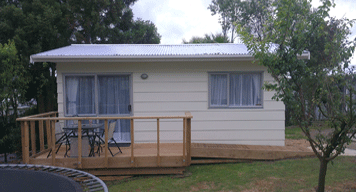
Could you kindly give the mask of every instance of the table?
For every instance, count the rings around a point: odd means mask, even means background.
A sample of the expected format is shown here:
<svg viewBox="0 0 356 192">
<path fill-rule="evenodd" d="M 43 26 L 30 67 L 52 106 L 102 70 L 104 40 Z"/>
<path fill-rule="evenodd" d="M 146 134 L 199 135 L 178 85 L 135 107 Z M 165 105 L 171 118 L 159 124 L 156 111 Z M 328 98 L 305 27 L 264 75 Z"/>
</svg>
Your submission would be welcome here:
<svg viewBox="0 0 356 192">
<path fill-rule="evenodd" d="M 95 155 L 94 151 L 95 143 L 95 138 L 99 136 L 95 130 L 103 126 L 105 124 L 99 123 L 95 123 L 91 124 L 82 124 L 82 137 L 85 136 L 87 137 L 89 142 L 90 148 L 89 156 L 93 156 Z M 77 134 L 78 130 L 78 126 L 77 124 L 74 124 L 64 127 L 63 128 L 64 131 L 67 132 L 67 137 L 65 138 L 77 138 L 78 136 Z M 71 152 L 75 151 L 77 150 L 74 150 Z M 72 146 L 71 148 L 73 149 Z M 82 149 L 83 151 L 83 146 Z"/>
</svg>

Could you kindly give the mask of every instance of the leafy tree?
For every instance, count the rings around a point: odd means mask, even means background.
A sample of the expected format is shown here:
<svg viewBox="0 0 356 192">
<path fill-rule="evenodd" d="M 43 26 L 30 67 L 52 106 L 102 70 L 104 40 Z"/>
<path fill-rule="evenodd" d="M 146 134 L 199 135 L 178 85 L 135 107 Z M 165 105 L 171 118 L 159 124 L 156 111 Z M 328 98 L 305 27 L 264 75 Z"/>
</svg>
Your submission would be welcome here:
<svg viewBox="0 0 356 192">
<path fill-rule="evenodd" d="M 118 1 L 110 0 L 92 0 L 88 1 L 78 0 L 22 0 L 18 1 L 2 1 L 0 9 L 0 43 L 5 43 L 10 39 L 14 39 L 18 53 L 20 61 L 26 64 L 26 68 L 32 78 L 26 93 L 28 99 L 36 98 L 38 106 L 38 112 L 43 112 L 57 110 L 57 89 L 55 73 L 57 66 L 53 63 L 36 63 L 28 65 L 30 55 L 40 52 L 65 46 L 74 43 L 160 43 L 160 37 L 154 24 L 149 21 L 138 20 L 134 22 L 132 11 L 130 7 L 136 0 L 122 0 Z"/>
<path fill-rule="evenodd" d="M 307 0 L 280 0 L 273 4 L 273 12 L 269 13 L 267 23 L 261 30 L 265 36 L 258 41 L 249 29 L 240 25 L 237 29 L 243 40 L 260 64 L 267 67 L 268 72 L 274 77 L 276 83 L 265 84 L 265 89 L 277 91 L 273 99 L 280 100 L 291 107 L 294 119 L 306 136 L 313 150 L 320 162 L 319 178 L 317 191 L 324 191 L 327 164 L 344 151 L 346 145 L 356 133 L 355 92 L 354 86 L 355 80 L 354 71 L 348 69 L 349 59 L 354 51 L 356 42 L 347 40 L 353 21 L 344 18 L 340 19 L 331 18 L 328 13 L 333 4 L 327 0 L 322 1 L 323 5 L 314 10 L 311 9 L 311 3 Z M 333 129 L 330 135 L 324 135 L 319 131 L 315 137 L 311 135 L 311 122 L 315 113 L 315 108 L 319 109 L 328 120 L 328 125 Z M 310 50 L 311 60 L 304 60 L 298 59 L 298 55 L 302 54 L 306 50 Z"/>
<path fill-rule="evenodd" d="M 123 0 L 119 1 L 111 0 L 90 0 L 88 1 L 78 0 L 67 1 L 67 6 L 70 11 L 70 15 L 72 15 L 69 20 L 73 30 L 71 40 L 77 43 L 85 43 L 87 44 L 92 43 L 96 44 L 111 43 L 128 43 L 151 44 L 160 43 L 160 37 L 154 24 L 150 21 L 143 21 L 141 18 L 136 21 L 133 20 L 133 13 L 130 7 L 138 0 Z"/>
<path fill-rule="evenodd" d="M 232 43 L 235 40 L 234 33 L 236 33 L 235 24 L 237 24 L 244 27 L 249 33 L 254 35 L 254 37 L 260 40 L 267 35 L 263 33 L 268 33 L 271 31 L 261 31 L 262 28 L 266 27 L 268 16 L 273 10 L 272 3 L 276 0 L 247 0 L 243 1 L 239 0 L 212 0 L 212 2 L 208 8 L 211 11 L 213 15 L 219 14 L 220 16 L 219 21 L 222 27 L 224 37 L 227 37 L 227 34 L 230 30 L 231 34 L 231 38 L 230 39 Z"/>
<path fill-rule="evenodd" d="M 17 124 L 16 119 L 18 115 L 18 105 L 24 101 L 24 97 L 27 86 L 29 80 L 26 75 L 25 67 L 20 61 L 18 57 L 17 52 L 15 45 L 13 41 L 9 41 L 8 43 L 4 45 L 0 44 L 0 91 L 0 123 L 1 127 L 0 132 L 0 152 L 5 154 L 5 163 L 7 158 L 6 153 L 12 152 L 18 144 L 18 139 L 20 138 L 20 134 L 15 135 L 11 133 L 17 132 L 18 127 Z"/>
<path fill-rule="evenodd" d="M 217 33 L 216 35 L 212 34 L 211 35 L 207 34 L 206 33 L 204 37 L 193 37 L 188 41 L 187 42 L 184 38 L 183 40 L 183 44 L 187 44 L 208 43 L 229 43 L 229 39 L 225 36 L 222 34 Z"/>
<path fill-rule="evenodd" d="M 137 20 L 132 22 L 132 25 L 131 25 L 129 30 L 125 31 L 118 31 L 118 34 L 111 34 L 108 43 L 133 44 L 159 44 L 161 36 L 160 35 L 157 31 L 157 29 L 155 25 L 150 21 L 146 20 L 146 21 L 139 18 Z"/>
</svg>

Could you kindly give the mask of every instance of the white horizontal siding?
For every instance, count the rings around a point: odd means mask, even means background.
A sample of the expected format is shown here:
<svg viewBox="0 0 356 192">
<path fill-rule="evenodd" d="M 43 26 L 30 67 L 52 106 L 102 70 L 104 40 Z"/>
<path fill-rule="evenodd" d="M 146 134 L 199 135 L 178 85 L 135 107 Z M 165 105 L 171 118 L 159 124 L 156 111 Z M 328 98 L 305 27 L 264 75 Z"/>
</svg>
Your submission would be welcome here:
<svg viewBox="0 0 356 192">
<path fill-rule="evenodd" d="M 231 140 L 229 141 L 236 140 L 273 140 L 283 138 L 285 133 L 284 130 L 257 130 L 259 131 L 253 130 L 230 130 L 222 131 L 204 130 L 200 130 L 198 131 L 192 130 L 192 140 L 202 141 L 207 140 L 207 138 L 213 138 L 213 140 Z"/>
<path fill-rule="evenodd" d="M 208 99 L 208 95 L 206 91 L 198 92 L 200 91 L 196 91 L 194 92 L 183 92 L 178 94 L 176 93 L 144 93 L 136 92 L 133 96 L 135 103 L 146 102 L 182 102 L 186 101 L 188 102 L 201 101 L 199 102 L 205 101 L 205 103 Z"/>
<path fill-rule="evenodd" d="M 233 130 L 246 131 L 255 131 L 262 130 L 266 131 L 271 130 L 280 130 L 284 131 L 283 126 L 285 121 L 237 121 L 239 120 L 233 121 L 212 121 L 214 120 L 208 121 L 196 121 L 192 120 L 192 130 L 197 131 L 229 131 Z M 160 131 L 175 131 L 182 132 L 183 120 L 178 120 L 160 120 Z M 134 124 L 137 132 L 146 131 L 157 131 L 157 122 L 150 120 L 135 120 Z"/>
<path fill-rule="evenodd" d="M 208 86 L 206 82 L 165 82 L 161 81 L 163 82 L 145 83 L 135 83 L 134 85 L 133 92 L 136 93 L 140 92 L 149 93 L 160 93 L 164 92 L 164 93 L 168 92 L 172 92 L 176 93 L 185 92 L 206 91 L 207 93 L 208 89 Z"/>
<path fill-rule="evenodd" d="M 210 143 L 248 144 L 263 145 L 284 145 L 284 112 L 285 108 L 283 102 L 277 102 L 271 99 L 275 92 L 271 91 L 263 91 L 263 106 L 260 108 L 209 108 L 208 103 L 208 84 L 209 72 L 248 71 L 260 72 L 264 70 L 263 77 L 263 82 L 274 82 L 274 80 L 264 67 L 248 62 L 176 62 L 170 63 L 164 62 L 162 63 L 84 63 L 80 64 L 74 63 L 65 63 L 57 65 L 58 76 L 57 80 L 58 84 L 58 105 L 60 115 L 63 115 L 63 73 L 68 74 L 85 73 L 90 74 L 97 73 L 106 74 L 131 73 L 133 82 L 133 112 L 135 116 L 155 116 L 184 115 L 184 111 L 189 111 L 193 114 L 192 125 L 192 142 Z M 182 141 L 182 128 L 183 124 L 182 120 L 161 120 L 160 123 L 161 135 L 160 133 L 161 142 L 178 142 Z M 135 142 L 156 142 L 156 132 L 157 124 L 155 120 L 135 120 Z M 148 78 L 144 80 L 139 77 L 144 73 L 148 74 Z"/>
</svg>

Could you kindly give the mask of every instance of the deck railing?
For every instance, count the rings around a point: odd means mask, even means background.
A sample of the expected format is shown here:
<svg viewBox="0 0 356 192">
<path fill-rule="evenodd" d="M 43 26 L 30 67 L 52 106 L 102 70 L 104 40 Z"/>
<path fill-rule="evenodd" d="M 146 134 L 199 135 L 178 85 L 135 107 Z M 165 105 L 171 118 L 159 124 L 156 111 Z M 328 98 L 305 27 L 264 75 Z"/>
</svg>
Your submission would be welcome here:
<svg viewBox="0 0 356 192">
<path fill-rule="evenodd" d="M 161 165 L 161 157 L 160 150 L 161 146 L 160 139 L 160 120 L 165 119 L 182 119 L 183 121 L 182 127 L 183 137 L 183 152 L 178 160 L 182 160 L 182 162 L 175 166 L 189 166 L 191 162 L 191 122 L 192 116 L 190 112 L 186 112 L 185 115 L 179 116 L 142 116 L 120 117 L 57 117 L 58 112 L 51 112 L 19 118 L 16 120 L 21 122 L 22 148 L 23 163 L 30 164 L 49 164 L 55 166 L 74 167 L 72 166 L 65 166 L 75 164 L 77 168 L 117 168 L 138 167 L 136 161 L 137 161 L 134 148 L 135 144 L 134 135 L 134 120 L 143 119 L 156 119 L 157 123 L 157 148 L 156 163 L 156 167 L 161 167 L 168 166 L 166 162 L 165 165 Z M 129 119 L 131 122 L 130 133 L 131 131 L 131 155 L 129 158 L 131 164 L 125 163 L 127 159 L 121 159 L 124 163 L 114 160 L 115 157 L 109 157 L 108 146 L 108 120 L 120 120 L 122 119 Z M 78 158 L 57 158 L 56 154 L 55 121 L 76 120 L 78 121 Z M 104 158 L 100 157 L 94 157 L 82 158 L 82 120 L 104 120 L 105 145 L 104 150 Z M 35 158 L 48 152 L 52 149 L 51 159 L 34 160 Z M 40 146 L 39 150 L 36 149 L 36 144 Z M 145 164 L 151 167 L 154 166 L 151 164 Z M 177 161 L 177 159 L 172 158 L 173 161 Z M 140 159 L 141 161 L 145 161 L 145 159 Z M 152 161 L 152 159 L 148 159 L 148 161 Z M 115 164 L 119 166 L 111 166 Z M 83 166 L 83 161 L 86 164 Z"/>
</svg>

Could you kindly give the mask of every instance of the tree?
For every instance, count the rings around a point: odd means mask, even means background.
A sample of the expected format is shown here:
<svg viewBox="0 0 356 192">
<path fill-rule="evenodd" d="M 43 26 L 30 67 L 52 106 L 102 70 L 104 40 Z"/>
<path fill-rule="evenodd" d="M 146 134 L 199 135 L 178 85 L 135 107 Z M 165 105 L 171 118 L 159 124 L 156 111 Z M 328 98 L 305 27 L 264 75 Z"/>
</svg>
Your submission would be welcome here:
<svg viewBox="0 0 356 192">
<path fill-rule="evenodd" d="M 229 39 L 225 36 L 222 34 L 217 33 L 216 35 L 212 34 L 211 35 L 207 34 L 206 33 L 204 37 L 193 37 L 188 41 L 187 42 L 184 38 L 183 40 L 183 44 L 187 44 L 204 43 L 229 43 Z"/>
<path fill-rule="evenodd" d="M 72 30 L 73 28 L 71 41 L 72 40 L 77 43 L 84 43 L 88 44 L 92 43 L 96 44 L 117 43 L 141 43 L 148 44 L 146 43 L 154 44 L 160 42 L 160 37 L 154 24 L 150 21 L 143 21 L 141 18 L 136 21 L 133 20 L 133 13 L 130 7 L 138 0 L 123 0 L 119 1 L 111 0 L 91 0 L 87 1 L 79 0 L 68 1 L 67 6 L 72 16 L 69 20 Z"/>
<path fill-rule="evenodd" d="M 26 68 L 31 76 L 31 80 L 26 95 L 28 99 L 36 98 L 38 106 L 38 113 L 57 110 L 57 87 L 55 74 L 56 68 L 55 63 L 40 63 L 28 64 L 30 55 L 41 52 L 65 46 L 74 43 L 160 43 L 160 37 L 155 26 L 152 22 L 140 20 L 134 21 L 132 11 L 130 7 L 136 0 L 92 0 L 88 1 L 76 0 L 23 0 L 19 1 L 9 1 L 1 2 L 0 13 L 0 43 L 6 43 L 10 39 L 14 39 L 20 61 L 26 64 Z"/>
<path fill-rule="evenodd" d="M 347 19 L 337 19 L 330 17 L 328 13 L 333 3 L 327 0 L 322 1 L 322 5 L 315 10 L 311 10 L 311 3 L 307 0 L 281 0 L 273 4 L 273 11 L 268 16 L 267 24 L 260 31 L 266 35 L 258 41 L 254 35 L 249 33 L 249 29 L 238 25 L 238 32 L 258 63 L 265 66 L 276 82 L 264 85 L 266 89 L 276 91 L 274 99 L 281 100 L 287 105 L 291 106 L 293 116 L 295 121 L 307 137 L 312 149 L 320 162 L 319 178 L 317 191 L 324 191 L 327 168 L 328 163 L 344 152 L 345 146 L 356 133 L 356 116 L 355 77 L 354 70 L 348 68 L 349 60 L 356 46 L 356 39 L 352 41 L 346 40 L 350 34 L 349 28 L 354 22 Z M 311 122 L 315 113 L 317 107 L 328 120 L 328 124 L 332 129 L 332 134 L 323 136 L 320 131 L 315 137 L 311 137 Z M 309 50 L 311 55 L 310 60 L 297 59 L 305 50 Z"/>
<path fill-rule="evenodd" d="M 229 30 L 231 33 L 231 42 L 234 42 L 234 33 L 236 33 L 235 26 L 237 24 L 244 27 L 249 33 L 254 35 L 254 37 L 258 39 L 262 39 L 269 31 L 264 31 L 260 30 L 266 26 L 267 22 L 269 13 L 273 12 L 273 8 L 272 3 L 276 0 L 247 0 L 243 1 L 239 0 L 212 0 L 212 2 L 208 7 L 213 15 L 219 14 L 220 16 L 219 20 L 225 38 Z"/>
<path fill-rule="evenodd" d="M 118 34 L 111 34 L 108 43 L 133 44 L 159 44 L 161 36 L 158 32 L 156 27 L 151 21 L 147 20 L 146 21 L 139 18 L 137 20 L 132 22 L 132 25 L 129 30 L 125 31 L 121 31 L 121 30 L 117 31 Z"/>
<path fill-rule="evenodd" d="M 18 128 L 17 124 L 16 119 L 18 115 L 18 105 L 24 101 L 24 97 L 27 86 L 29 80 L 26 74 L 25 67 L 20 61 L 18 57 L 17 52 L 15 45 L 13 41 L 9 41 L 8 43 L 4 45 L 0 44 L 0 91 L 1 89 L 0 96 L 0 122 L 1 126 L 0 133 L 0 145 L 1 153 L 5 153 L 5 163 L 7 158 L 6 153 L 12 152 L 18 144 L 19 134 L 16 135 L 11 133 L 16 132 Z"/>
</svg>

